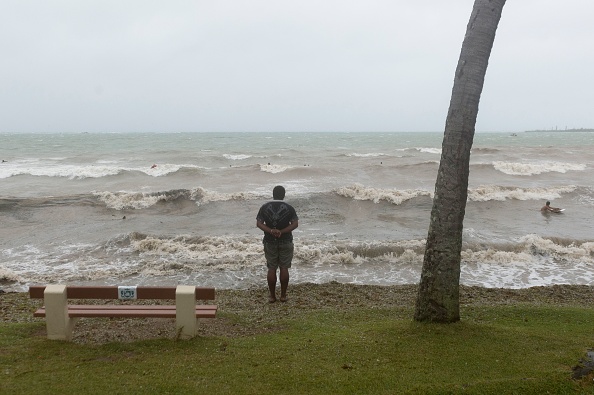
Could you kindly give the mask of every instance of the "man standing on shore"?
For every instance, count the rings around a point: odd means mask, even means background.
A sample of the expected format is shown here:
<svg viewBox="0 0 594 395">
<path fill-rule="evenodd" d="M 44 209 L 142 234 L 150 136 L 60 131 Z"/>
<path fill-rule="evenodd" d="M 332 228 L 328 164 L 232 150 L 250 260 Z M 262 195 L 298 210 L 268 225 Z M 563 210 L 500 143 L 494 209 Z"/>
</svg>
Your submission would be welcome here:
<svg viewBox="0 0 594 395">
<path fill-rule="evenodd" d="M 284 303 L 287 299 L 287 291 L 289 280 L 289 270 L 292 261 L 294 249 L 292 231 L 298 227 L 298 217 L 294 208 L 283 201 L 285 194 L 285 189 L 281 186 L 276 186 L 273 190 L 273 200 L 262 205 L 257 215 L 257 227 L 264 232 L 263 242 L 265 257 L 268 269 L 267 280 L 269 291 L 269 302 L 273 304 L 276 300 L 276 288 L 277 276 L 276 271 L 280 268 L 280 276 L 281 292 L 280 301 Z"/>
</svg>

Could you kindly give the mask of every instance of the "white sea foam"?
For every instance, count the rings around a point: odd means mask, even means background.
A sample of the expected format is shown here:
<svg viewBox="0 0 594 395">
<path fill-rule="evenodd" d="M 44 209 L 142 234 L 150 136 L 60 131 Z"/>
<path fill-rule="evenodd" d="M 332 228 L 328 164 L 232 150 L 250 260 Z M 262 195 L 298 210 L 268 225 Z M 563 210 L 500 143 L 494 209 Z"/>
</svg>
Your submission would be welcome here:
<svg viewBox="0 0 594 395">
<path fill-rule="evenodd" d="M 240 192 L 224 193 L 215 191 L 207 190 L 203 188 L 197 188 L 193 190 L 193 195 L 200 195 L 201 197 L 197 204 L 202 204 L 210 202 L 220 201 L 241 200 L 245 200 L 260 199 L 267 196 L 267 195 L 254 192 Z"/>
<path fill-rule="evenodd" d="M 587 242 L 576 244 L 571 244 L 567 246 L 558 244 L 549 239 L 545 239 L 535 234 L 531 234 L 523 237 L 519 238 L 519 242 L 524 246 L 524 251 L 530 252 L 534 255 L 545 256 L 552 256 L 559 259 L 569 259 L 573 261 L 581 261 L 594 262 L 594 242 Z"/>
<path fill-rule="evenodd" d="M 143 209 L 151 207 L 161 201 L 172 201 L 181 198 L 192 200 L 196 200 L 200 197 L 203 190 L 199 188 L 192 190 L 174 190 L 162 192 L 132 192 L 122 191 L 118 192 L 102 191 L 94 191 L 93 195 L 106 204 L 107 207 L 118 210 L 127 209 Z"/>
<path fill-rule="evenodd" d="M 0 272 L 0 282 L 11 284 L 7 289 L 17 289 L 27 283 L 74 282 L 112 283 L 118 279 L 131 278 L 137 283 L 184 280 L 203 283 L 209 278 L 216 278 L 220 287 L 247 287 L 264 282 L 265 272 L 262 245 L 259 237 L 230 235 L 226 236 L 198 237 L 187 235 L 164 237 L 129 234 L 129 245 L 119 238 L 103 248 L 88 244 L 47 246 L 47 250 L 26 246 L 3 252 L 4 265 Z M 494 287 L 519 288 L 563 283 L 578 284 L 592 284 L 594 280 L 594 245 L 592 241 L 567 245 L 535 235 L 527 235 L 504 247 L 478 245 L 462 250 L 461 284 Z M 363 284 L 410 284 L 418 282 L 422 266 L 425 240 L 410 240 L 363 243 L 350 241 L 336 242 L 297 238 L 296 244 L 292 282 L 314 282 L 339 281 Z M 27 257 L 27 265 L 22 264 L 23 257 Z"/>
<path fill-rule="evenodd" d="M 71 179 L 97 178 L 119 174 L 123 169 L 116 166 L 100 165 L 85 165 L 81 166 L 73 165 L 36 165 L 32 166 L 22 166 L 7 168 L 3 169 L 0 173 L 0 178 L 7 178 L 20 175 L 27 175 L 53 177 L 61 177 Z"/>
<path fill-rule="evenodd" d="M 95 256 L 90 255 L 98 246 L 83 243 L 51 246 L 41 249 L 28 244 L 4 253 L 4 259 L 5 273 L 19 283 L 24 284 L 37 283 L 44 284 L 48 283 L 82 281 L 91 281 L 104 278 L 109 275 L 126 273 L 128 264 L 116 257 L 112 260 L 99 259 Z M 22 263 L 26 256 L 26 264 Z"/>
<path fill-rule="evenodd" d="M 262 245 L 253 238 L 222 237 L 199 237 L 182 236 L 171 239 L 164 239 L 152 237 L 148 237 L 137 240 L 132 239 L 131 244 L 137 253 L 152 255 L 163 255 L 168 257 L 168 261 L 173 259 L 177 262 L 191 261 L 193 266 L 209 267 L 219 270 L 228 269 L 239 270 L 250 266 L 261 265 Z M 156 260 L 158 264 L 163 263 Z"/>
<path fill-rule="evenodd" d="M 105 203 L 107 207 L 118 210 L 129 209 L 144 209 L 152 206 L 161 200 L 165 200 L 166 196 L 164 195 L 139 192 L 119 192 L 115 193 L 107 191 L 102 192 L 93 192 L 94 195 L 98 197 L 99 200 Z"/>
<path fill-rule="evenodd" d="M 574 163 L 554 162 L 528 163 L 507 162 L 497 161 L 492 163 L 495 169 L 509 175 L 536 175 L 544 173 L 553 172 L 565 173 L 568 171 L 582 171 L 586 169 L 586 165 Z"/>
<path fill-rule="evenodd" d="M 223 157 L 230 160 L 243 160 L 248 159 L 252 157 L 251 155 L 239 154 L 224 154 Z"/>
<path fill-rule="evenodd" d="M 19 282 L 23 281 L 23 277 L 22 277 L 13 271 L 9 269 L 5 268 L 0 268 L 0 284 L 6 283 Z"/>
<path fill-rule="evenodd" d="M 414 148 L 422 153 L 439 154 L 443 153 L 441 148 L 431 148 L 423 147 Z"/>
<path fill-rule="evenodd" d="M 335 192 L 339 195 L 357 200 L 369 200 L 378 203 L 383 200 L 394 204 L 399 205 L 405 201 L 421 196 L 432 196 L 432 193 L 428 191 L 419 189 L 413 190 L 382 189 L 376 188 L 365 187 L 359 184 L 356 184 L 351 186 L 343 187 L 336 189 Z"/>
<path fill-rule="evenodd" d="M 386 154 L 382 153 L 364 153 L 366 154 L 360 153 L 353 153 L 351 154 L 346 154 L 346 156 L 351 157 L 375 157 L 386 156 Z"/>
<path fill-rule="evenodd" d="M 121 166 L 118 161 L 112 160 L 98 160 L 93 164 L 61 164 L 59 159 L 43 162 L 33 159 L 24 159 L 4 165 L 0 167 L 0 178 L 7 178 L 22 175 L 29 175 L 43 177 L 55 177 L 66 178 L 72 180 L 81 180 L 87 178 L 99 178 L 103 177 L 114 176 L 124 172 L 140 172 L 153 177 L 161 177 L 178 171 L 183 168 L 192 169 L 204 169 L 204 167 L 190 164 L 155 163 L 150 166 L 135 167 L 135 166 Z"/>
<path fill-rule="evenodd" d="M 68 165 L 42 164 L 11 166 L 5 166 L 0 169 L 0 178 L 7 178 L 15 176 L 24 175 L 67 178 L 67 179 L 78 180 L 88 178 L 98 178 L 117 175 L 123 172 L 132 172 L 137 171 L 155 177 L 164 176 L 184 168 L 202 169 L 198 166 L 183 164 L 155 164 L 154 167 L 149 166 L 145 167 L 125 167 L 116 165 L 107 161 L 104 163 L 100 163 L 92 165 Z"/>
<path fill-rule="evenodd" d="M 544 260 L 549 261 L 553 260 L 556 262 L 579 262 L 594 265 L 594 242 L 586 242 L 579 244 L 572 244 L 567 246 L 558 244 L 551 240 L 543 238 L 538 235 L 532 234 L 518 238 L 517 245 L 512 251 L 507 251 L 499 249 L 491 248 L 476 250 L 467 249 L 462 252 L 462 260 L 467 263 L 475 264 L 479 263 L 488 264 L 495 269 L 504 270 L 508 265 L 529 264 L 538 264 Z"/>
<path fill-rule="evenodd" d="M 259 166 L 261 171 L 275 174 L 276 173 L 281 173 L 285 171 L 293 168 L 294 166 L 285 165 L 269 164 L 263 164 Z"/>
<path fill-rule="evenodd" d="M 195 201 L 199 205 L 205 204 L 211 202 L 215 202 L 237 200 L 249 200 L 266 198 L 268 195 L 263 193 L 249 192 L 235 192 L 227 193 L 210 190 L 200 187 L 189 190 L 176 190 L 157 192 L 137 192 L 121 191 L 117 192 L 103 191 L 94 191 L 93 194 L 109 208 L 118 210 L 129 209 L 146 209 L 160 202 L 172 201 L 180 198 Z"/>
<path fill-rule="evenodd" d="M 543 188 L 526 188 L 506 187 L 494 185 L 485 185 L 472 189 L 468 189 L 468 199 L 472 201 L 484 202 L 485 201 L 504 201 L 509 199 L 524 200 L 536 200 L 560 198 L 563 193 L 570 193 L 576 190 L 577 186 L 570 186 Z"/>
<path fill-rule="evenodd" d="M 187 164 L 166 164 L 154 164 L 150 167 L 136 168 L 125 168 L 126 171 L 139 171 L 151 176 L 156 177 L 160 177 L 165 176 L 169 174 L 174 173 L 184 168 L 193 169 L 205 169 L 199 166 Z"/>
<path fill-rule="evenodd" d="M 361 245 L 356 243 L 340 246 L 330 243 L 321 243 L 317 241 L 299 241 L 295 253 L 296 267 L 309 266 L 318 274 L 323 272 L 348 274 L 360 279 L 362 283 L 400 283 L 404 279 L 408 279 L 408 283 L 416 283 L 419 277 L 423 259 L 425 240 L 406 240 L 408 241 L 376 242 L 371 245 Z M 462 266 L 465 271 L 478 266 L 482 268 L 482 283 L 502 285 L 513 287 L 532 285 L 547 285 L 546 279 L 541 275 L 508 282 L 509 274 L 530 266 L 544 268 L 549 272 L 553 272 L 560 267 L 568 271 L 567 276 L 580 275 L 580 283 L 594 280 L 592 271 L 584 274 L 583 269 L 594 265 L 591 255 L 594 243 L 590 242 L 575 246 L 563 246 L 530 234 L 518 242 L 517 251 L 505 251 L 492 249 L 478 250 L 467 250 L 462 252 Z M 261 264 L 261 241 L 250 238 L 214 238 L 187 239 L 179 238 L 163 241 L 147 240 L 142 249 L 150 245 L 151 253 L 166 254 L 172 253 L 176 259 L 201 259 L 200 266 L 205 265 L 213 269 L 236 270 L 243 268 L 256 267 Z M 372 251 L 371 255 L 362 254 L 361 251 Z M 579 262 L 568 267 L 567 262 Z M 384 278 L 388 271 L 390 279 Z M 481 273 L 473 273 L 480 277 Z"/>
<path fill-rule="evenodd" d="M 558 244 L 551 240 L 545 239 L 537 235 L 527 235 L 518 239 L 518 246 L 516 251 L 504 251 L 489 249 L 482 251 L 462 251 L 462 268 L 461 283 L 469 285 L 477 285 L 489 287 L 510 288 L 522 288 L 555 284 L 594 284 L 594 242 L 589 242 L 566 246 Z"/>
</svg>

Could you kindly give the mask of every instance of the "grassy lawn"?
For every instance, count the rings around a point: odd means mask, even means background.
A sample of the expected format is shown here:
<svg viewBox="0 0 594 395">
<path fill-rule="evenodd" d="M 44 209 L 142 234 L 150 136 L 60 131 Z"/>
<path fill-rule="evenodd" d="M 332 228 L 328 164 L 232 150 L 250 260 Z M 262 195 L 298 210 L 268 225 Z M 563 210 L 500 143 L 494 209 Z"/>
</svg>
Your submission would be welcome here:
<svg viewBox="0 0 594 395">
<path fill-rule="evenodd" d="M 0 323 L 0 394 L 100 393 L 125 394 L 167 393 L 172 394 L 398 394 L 406 393 L 431 394 L 463 393 L 470 394 L 555 394 L 594 393 L 593 376 L 572 380 L 572 369 L 594 344 L 594 310 L 583 307 L 551 307 L 522 304 L 498 306 L 467 306 L 462 309 L 463 318 L 460 323 L 445 325 L 412 322 L 412 309 L 399 307 L 375 309 L 354 308 L 346 310 L 324 309 L 313 311 L 297 311 L 292 315 L 279 316 L 275 330 L 247 336 L 223 337 L 199 337 L 186 342 L 163 339 L 96 345 L 84 345 L 58 341 L 49 341 L 39 335 L 44 323 Z M 223 316 L 235 325 L 259 325 L 239 312 L 222 312 Z"/>
</svg>

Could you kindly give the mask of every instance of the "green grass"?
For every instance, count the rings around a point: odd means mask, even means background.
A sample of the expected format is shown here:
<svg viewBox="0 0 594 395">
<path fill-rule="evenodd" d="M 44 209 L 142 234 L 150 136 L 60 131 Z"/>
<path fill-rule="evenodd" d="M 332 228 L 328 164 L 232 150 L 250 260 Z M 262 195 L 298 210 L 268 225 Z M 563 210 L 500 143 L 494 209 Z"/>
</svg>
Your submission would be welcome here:
<svg viewBox="0 0 594 395">
<path fill-rule="evenodd" d="M 521 305 L 489 307 L 464 307 L 462 322 L 446 325 L 417 323 L 411 320 L 412 312 L 408 309 L 371 310 L 355 309 L 344 312 L 327 310 L 299 313 L 297 318 L 279 318 L 278 326 L 283 330 L 253 336 L 228 338 L 221 337 L 197 338 L 188 341 L 158 340 L 100 345 L 81 345 L 58 341 L 49 341 L 37 334 L 44 324 L 0 324 L 0 394 L 104 393 L 125 394 L 170 393 L 177 394 L 398 394 L 406 393 L 433 394 L 461 393 L 468 394 L 557 394 L 594 393 L 591 377 L 577 381 L 571 379 L 571 370 L 594 344 L 594 309 Z M 240 315 L 227 316 L 240 324 L 244 321 Z"/>
</svg>

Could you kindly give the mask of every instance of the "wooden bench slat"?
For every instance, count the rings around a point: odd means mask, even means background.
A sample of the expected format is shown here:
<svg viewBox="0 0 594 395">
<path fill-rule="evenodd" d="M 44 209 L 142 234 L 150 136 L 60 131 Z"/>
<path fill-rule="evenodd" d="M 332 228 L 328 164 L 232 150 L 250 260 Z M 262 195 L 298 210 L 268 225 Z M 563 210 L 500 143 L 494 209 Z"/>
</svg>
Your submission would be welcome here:
<svg viewBox="0 0 594 395">
<path fill-rule="evenodd" d="M 175 310 L 177 306 L 173 305 L 68 305 L 69 309 L 80 310 L 86 310 L 84 309 L 93 310 L 147 310 Z M 196 305 L 196 309 L 213 310 L 217 310 L 217 305 Z"/>
<path fill-rule="evenodd" d="M 175 306 L 119 306 L 104 306 L 82 305 L 73 305 L 68 307 L 68 313 L 69 317 L 114 317 L 118 318 L 127 317 L 142 317 L 165 318 L 176 318 L 176 313 Z M 198 305 L 195 310 L 196 318 L 216 318 L 217 306 L 207 305 Z M 45 308 L 40 308 L 32 314 L 36 317 L 45 317 Z"/>
<path fill-rule="evenodd" d="M 144 318 L 148 317 L 153 318 L 176 318 L 176 312 L 172 310 L 120 310 L 116 311 L 100 310 L 69 310 L 69 316 L 75 318 L 90 317 L 102 317 L 125 318 Z M 216 314 L 213 310 L 196 310 L 196 318 L 214 318 Z"/>
<path fill-rule="evenodd" d="M 67 286 L 67 298 L 76 299 L 118 299 L 118 286 Z M 176 287 L 174 286 L 161 287 L 155 286 L 136 286 L 137 294 L 137 299 L 175 299 Z M 196 287 L 196 300 L 215 300 L 215 289 L 207 287 Z M 37 298 L 42 299 L 44 296 L 45 285 L 31 285 L 29 289 L 30 298 Z"/>
</svg>

